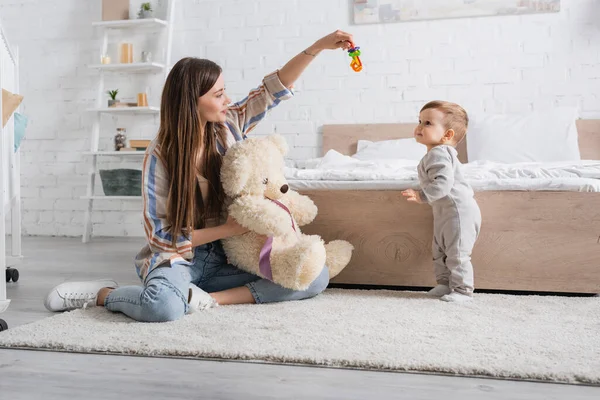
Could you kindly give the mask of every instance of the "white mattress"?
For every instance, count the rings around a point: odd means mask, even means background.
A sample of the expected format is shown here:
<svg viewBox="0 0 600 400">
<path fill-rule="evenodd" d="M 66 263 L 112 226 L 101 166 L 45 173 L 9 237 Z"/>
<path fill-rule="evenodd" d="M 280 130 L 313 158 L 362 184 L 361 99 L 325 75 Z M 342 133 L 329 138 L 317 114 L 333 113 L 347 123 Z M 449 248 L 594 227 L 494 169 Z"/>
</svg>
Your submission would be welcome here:
<svg viewBox="0 0 600 400">
<path fill-rule="evenodd" d="M 418 187 L 417 165 L 419 160 L 393 160 L 361 161 L 331 150 L 325 157 L 298 162 L 294 165 L 286 168 L 285 174 L 291 187 L 296 190 L 400 190 Z M 600 192 L 600 160 L 553 163 L 528 163 L 506 164 L 479 161 L 463 165 L 463 174 L 475 191 L 500 190 Z"/>
</svg>

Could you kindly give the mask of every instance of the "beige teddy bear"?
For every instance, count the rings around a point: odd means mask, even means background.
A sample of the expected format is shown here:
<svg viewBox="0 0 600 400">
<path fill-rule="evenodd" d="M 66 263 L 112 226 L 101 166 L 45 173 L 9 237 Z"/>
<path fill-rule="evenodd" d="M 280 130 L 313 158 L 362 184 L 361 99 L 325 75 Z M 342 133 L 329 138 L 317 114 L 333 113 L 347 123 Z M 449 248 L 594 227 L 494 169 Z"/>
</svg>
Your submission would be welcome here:
<svg viewBox="0 0 600 400">
<path fill-rule="evenodd" d="M 296 290 L 305 290 L 319 275 L 325 265 L 329 268 L 329 278 L 335 277 L 349 262 L 354 248 L 348 241 L 335 240 L 325 245 L 319 235 L 303 235 L 298 227 L 311 223 L 317 214 L 317 208 L 311 199 L 290 189 L 284 176 L 284 156 L 287 152 L 286 140 L 278 134 L 263 138 L 251 138 L 237 143 L 227 150 L 221 170 L 221 178 L 224 190 L 231 202 L 228 208 L 228 213 L 243 226 L 250 229 L 249 233 L 221 240 L 229 262 L 244 270 L 270 280 L 284 287 Z"/>
</svg>

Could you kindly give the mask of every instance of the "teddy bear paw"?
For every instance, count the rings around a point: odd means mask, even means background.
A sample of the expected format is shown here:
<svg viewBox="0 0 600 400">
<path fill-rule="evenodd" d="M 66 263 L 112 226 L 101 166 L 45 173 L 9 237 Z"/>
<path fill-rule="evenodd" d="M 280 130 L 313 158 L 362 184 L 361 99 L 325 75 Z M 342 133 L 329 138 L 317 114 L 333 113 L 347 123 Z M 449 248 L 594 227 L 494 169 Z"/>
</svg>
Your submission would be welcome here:
<svg viewBox="0 0 600 400">
<path fill-rule="evenodd" d="M 334 277 L 340 273 L 342 269 L 346 267 L 350 261 L 354 247 L 353 245 L 346 241 L 342 240 L 335 240 L 325 244 L 326 254 L 326 265 L 328 266 L 329 270 L 330 279 Z"/>
</svg>

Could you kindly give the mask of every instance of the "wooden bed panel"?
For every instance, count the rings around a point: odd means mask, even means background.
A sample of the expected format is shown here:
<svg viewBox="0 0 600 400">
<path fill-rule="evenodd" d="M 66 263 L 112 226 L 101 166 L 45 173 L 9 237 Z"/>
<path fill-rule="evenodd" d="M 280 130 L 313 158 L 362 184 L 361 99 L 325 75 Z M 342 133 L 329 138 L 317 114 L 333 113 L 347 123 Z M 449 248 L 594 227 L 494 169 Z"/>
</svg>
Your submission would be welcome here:
<svg viewBox="0 0 600 400">
<path fill-rule="evenodd" d="M 477 192 L 476 197 L 483 215 L 482 230 L 473 252 L 476 288 L 483 289 L 600 293 L 600 193 L 558 192 Z M 303 191 L 312 198 L 320 210 L 314 222 L 303 228 L 304 233 L 321 235 L 325 240 L 346 239 L 356 247 L 352 262 L 332 283 L 404 286 L 435 286 L 431 256 L 432 228 L 433 224 L 430 206 L 407 203 L 398 191 L 322 191 Z"/>
<path fill-rule="evenodd" d="M 587 160 L 600 160 L 600 120 L 578 120 L 577 124 L 579 145 L 581 158 Z"/>
<path fill-rule="evenodd" d="M 431 269 L 432 216 L 431 209 L 426 205 L 407 204 L 398 191 L 339 191 L 308 191 L 302 192 L 313 200 L 319 209 L 316 219 L 310 224 L 302 228 L 304 233 L 321 235 L 324 240 L 345 239 L 354 245 L 355 249 L 351 262 L 333 282 L 338 283 L 408 286 L 431 286 L 435 283 Z"/>
</svg>

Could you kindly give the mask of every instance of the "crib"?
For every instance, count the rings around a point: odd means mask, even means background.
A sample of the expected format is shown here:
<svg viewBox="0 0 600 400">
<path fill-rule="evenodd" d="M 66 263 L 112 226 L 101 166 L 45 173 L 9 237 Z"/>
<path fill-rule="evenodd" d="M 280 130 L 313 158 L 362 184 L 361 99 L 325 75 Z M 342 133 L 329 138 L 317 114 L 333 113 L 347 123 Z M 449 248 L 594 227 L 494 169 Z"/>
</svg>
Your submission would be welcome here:
<svg viewBox="0 0 600 400">
<path fill-rule="evenodd" d="M 20 152 L 14 148 L 15 141 L 14 137 L 15 123 L 13 114 L 3 128 L 0 122 L 0 193 L 2 193 L 3 204 L 0 208 L 0 271 L 6 271 L 6 279 L 0 279 L 0 314 L 8 308 L 10 301 L 7 297 L 6 282 L 11 281 L 16 282 L 19 277 L 17 268 L 10 268 L 21 261 L 21 214 L 20 183 Z M 17 48 L 11 47 L 0 22 L 0 81 L 1 87 L 13 93 L 19 93 L 19 73 Z M 6 246 L 6 219 L 10 214 L 11 240 L 11 255 L 7 257 Z M 5 321 L 0 318 L 0 331 L 7 329 L 8 327 Z M 0 95 L 0 111 L 2 108 L 2 100 Z"/>
</svg>

